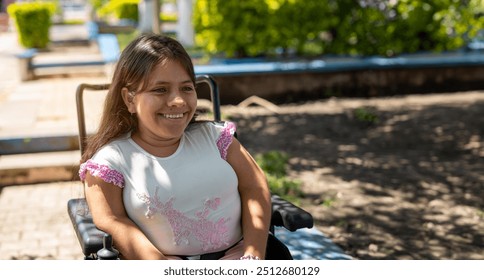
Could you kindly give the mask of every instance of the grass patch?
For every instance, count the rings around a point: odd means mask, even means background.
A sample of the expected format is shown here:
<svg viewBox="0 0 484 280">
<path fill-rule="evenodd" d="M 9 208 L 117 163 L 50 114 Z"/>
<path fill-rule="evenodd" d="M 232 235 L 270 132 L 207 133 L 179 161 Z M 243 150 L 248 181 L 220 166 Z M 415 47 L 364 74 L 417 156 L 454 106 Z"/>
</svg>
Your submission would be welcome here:
<svg viewBox="0 0 484 280">
<path fill-rule="evenodd" d="M 361 108 L 356 108 L 353 113 L 354 113 L 355 118 L 360 122 L 368 125 L 372 125 L 378 123 L 379 119 L 377 115 L 373 109 L 366 107 L 359 107 Z"/>
<path fill-rule="evenodd" d="M 479 217 L 484 219 L 484 209 L 478 209 L 477 212 L 477 214 Z"/>
<path fill-rule="evenodd" d="M 282 198 L 295 204 L 299 204 L 299 200 L 303 195 L 299 185 L 301 185 L 300 181 L 291 179 L 287 177 L 287 166 L 289 157 L 286 153 L 278 151 L 271 151 L 254 156 L 256 161 L 262 169 L 265 172 L 271 193 L 278 195 Z"/>
<path fill-rule="evenodd" d="M 332 198 L 325 198 L 321 203 L 322 206 L 325 207 L 330 208 L 336 203 L 336 199 Z"/>
</svg>

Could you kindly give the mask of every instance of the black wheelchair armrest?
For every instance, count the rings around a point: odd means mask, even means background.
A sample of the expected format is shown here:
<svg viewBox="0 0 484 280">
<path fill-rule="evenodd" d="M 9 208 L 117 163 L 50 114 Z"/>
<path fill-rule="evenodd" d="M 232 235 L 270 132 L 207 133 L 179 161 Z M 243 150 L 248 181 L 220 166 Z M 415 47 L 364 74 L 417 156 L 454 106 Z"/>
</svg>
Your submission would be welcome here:
<svg viewBox="0 0 484 280">
<path fill-rule="evenodd" d="M 295 231 L 302 228 L 312 228 L 314 223 L 312 215 L 299 207 L 296 206 L 288 201 L 283 199 L 277 195 L 272 195 L 271 199 L 272 201 L 272 210 L 271 227 L 278 226 L 282 226 L 290 231 Z"/>
<path fill-rule="evenodd" d="M 106 233 L 100 230 L 94 225 L 93 220 L 86 201 L 84 198 L 79 198 L 75 199 L 70 199 L 68 202 L 68 213 L 79 242 L 83 253 L 86 258 L 90 256 L 96 256 L 97 252 L 103 248 L 103 238 Z"/>
</svg>

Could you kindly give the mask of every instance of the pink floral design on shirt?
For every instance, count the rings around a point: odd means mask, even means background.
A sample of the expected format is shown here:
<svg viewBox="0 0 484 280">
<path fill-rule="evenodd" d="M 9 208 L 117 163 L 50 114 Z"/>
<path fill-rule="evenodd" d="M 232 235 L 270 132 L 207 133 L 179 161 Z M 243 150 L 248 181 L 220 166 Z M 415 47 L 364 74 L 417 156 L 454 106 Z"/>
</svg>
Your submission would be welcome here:
<svg viewBox="0 0 484 280">
<path fill-rule="evenodd" d="M 148 209 L 145 215 L 148 218 L 152 218 L 154 214 L 158 214 L 166 216 L 173 230 L 174 236 L 174 241 L 176 245 L 183 244 L 188 245 L 188 239 L 191 235 L 202 244 L 202 250 L 207 251 L 229 245 L 227 234 L 229 230 L 226 224 L 229 219 L 221 218 L 216 221 L 212 221 L 207 218 L 211 210 L 216 210 L 220 204 L 220 198 L 208 199 L 205 201 L 203 210 L 196 213 L 196 218 L 192 218 L 188 217 L 178 210 L 174 209 L 173 204 L 176 199 L 172 197 L 165 203 L 161 203 L 155 190 L 155 196 L 151 197 L 146 194 L 137 194 L 138 198 L 147 205 Z"/>
<path fill-rule="evenodd" d="M 89 160 L 80 165 L 79 175 L 81 180 L 84 181 L 86 176 L 87 170 L 93 176 L 101 178 L 104 182 L 111 183 L 121 188 L 125 187 L 124 186 L 124 177 L 121 173 L 116 170 L 112 169 L 106 165 L 99 164 L 91 160 Z"/>
<path fill-rule="evenodd" d="M 228 148 L 232 142 L 232 135 L 234 135 L 236 128 L 235 124 L 231 122 L 227 122 L 223 129 L 222 130 L 220 135 L 216 143 L 222 157 L 225 161 L 227 157 L 227 152 Z"/>
</svg>

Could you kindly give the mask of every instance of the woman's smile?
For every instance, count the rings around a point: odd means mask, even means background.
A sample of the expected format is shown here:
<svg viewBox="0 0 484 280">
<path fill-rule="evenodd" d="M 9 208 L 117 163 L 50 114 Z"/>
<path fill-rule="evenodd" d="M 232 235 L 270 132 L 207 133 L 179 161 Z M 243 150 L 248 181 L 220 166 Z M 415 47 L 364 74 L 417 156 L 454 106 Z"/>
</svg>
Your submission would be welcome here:
<svg viewBox="0 0 484 280">
<path fill-rule="evenodd" d="M 182 118 L 183 116 L 183 114 L 164 114 L 163 116 L 169 119 L 175 119 Z"/>
<path fill-rule="evenodd" d="M 185 114 L 183 113 L 179 113 L 175 114 L 158 114 L 167 119 L 179 119 L 183 118 Z"/>
</svg>

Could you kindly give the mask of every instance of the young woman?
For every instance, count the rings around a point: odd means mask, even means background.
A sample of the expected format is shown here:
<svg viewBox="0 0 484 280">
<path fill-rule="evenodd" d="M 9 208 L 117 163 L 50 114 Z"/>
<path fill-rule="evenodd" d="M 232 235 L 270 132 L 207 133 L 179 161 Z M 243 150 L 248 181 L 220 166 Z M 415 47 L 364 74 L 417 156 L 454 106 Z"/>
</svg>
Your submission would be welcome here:
<svg viewBox="0 0 484 280">
<path fill-rule="evenodd" d="M 141 35 L 127 46 L 120 56 L 107 97 L 98 131 L 87 140 L 86 152 L 82 155 L 80 175 L 86 186 L 86 198 L 97 227 L 113 236 L 114 244 L 124 259 L 264 259 L 271 212 L 270 195 L 264 174 L 244 147 L 233 136 L 236 127 L 233 123 L 195 122 L 194 117 L 197 104 L 194 69 L 191 59 L 183 47 L 176 40 L 160 35 Z"/>
</svg>

